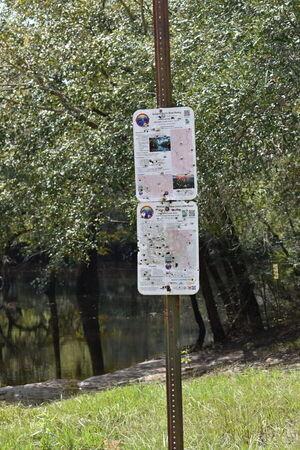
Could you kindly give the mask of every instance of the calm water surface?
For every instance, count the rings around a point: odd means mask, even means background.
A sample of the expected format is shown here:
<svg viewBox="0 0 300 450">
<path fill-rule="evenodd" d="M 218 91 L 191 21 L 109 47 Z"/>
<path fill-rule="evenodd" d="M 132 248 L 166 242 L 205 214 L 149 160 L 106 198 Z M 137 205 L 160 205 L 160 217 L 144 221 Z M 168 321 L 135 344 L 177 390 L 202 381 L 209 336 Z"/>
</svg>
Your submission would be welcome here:
<svg viewBox="0 0 300 450">
<path fill-rule="evenodd" d="M 4 303 L 0 293 L 0 386 L 15 385 L 40 381 L 58 377 L 54 347 L 59 348 L 61 365 L 61 377 L 71 379 L 83 379 L 93 375 L 91 357 L 91 349 L 87 344 L 82 325 L 81 314 L 78 309 L 75 291 L 75 275 L 69 272 L 64 279 L 57 283 L 56 303 L 57 302 L 59 338 L 55 337 L 48 298 L 45 294 L 37 294 L 31 283 L 34 277 L 33 273 L 16 273 L 14 278 L 8 302 Z M 98 317 L 105 369 L 108 372 L 127 367 L 141 361 L 162 355 L 164 351 L 163 306 L 162 298 L 155 296 L 142 296 L 137 292 L 135 264 L 125 263 L 106 263 L 99 266 L 100 294 L 98 300 Z M 181 346 L 196 342 L 198 332 L 189 298 L 181 296 Z M 202 302 L 199 298 L 199 306 L 202 311 Z"/>
</svg>

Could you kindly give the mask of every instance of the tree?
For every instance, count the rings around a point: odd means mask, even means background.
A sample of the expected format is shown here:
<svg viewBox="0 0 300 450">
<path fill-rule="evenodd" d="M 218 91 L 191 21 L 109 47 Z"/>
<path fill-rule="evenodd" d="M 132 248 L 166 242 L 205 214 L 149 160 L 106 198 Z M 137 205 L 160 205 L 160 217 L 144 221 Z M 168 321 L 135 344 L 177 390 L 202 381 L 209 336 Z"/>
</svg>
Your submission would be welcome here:
<svg viewBox="0 0 300 450">
<path fill-rule="evenodd" d="M 134 202 L 131 115 L 135 109 L 154 106 L 153 46 L 151 32 L 151 11 L 147 2 L 127 0 L 46 1 L 8 0 L 1 3 L 0 54 L 0 101 L 2 117 L 0 128 L 0 210 L 2 222 L 0 245 L 2 256 L 16 247 L 28 258 L 41 252 L 49 263 L 49 271 L 71 261 L 88 263 L 91 254 L 103 247 L 103 231 L 109 233 L 111 222 L 132 220 Z M 257 312 L 256 287 L 264 274 L 270 282 L 270 266 L 276 259 L 282 266 L 282 285 L 297 284 L 297 228 L 299 224 L 294 189 L 299 148 L 297 133 L 299 106 L 297 95 L 299 91 L 298 63 L 299 15 L 292 0 L 207 1 L 196 4 L 187 1 L 171 0 L 170 5 L 174 95 L 176 104 L 192 106 L 196 113 L 197 144 L 200 187 L 199 203 L 202 231 L 219 250 L 208 249 L 206 261 L 213 293 L 225 283 L 231 306 L 236 311 L 229 320 L 250 320 L 252 330 L 261 325 Z M 251 290 L 251 309 L 246 298 Z M 216 263 L 219 257 L 224 269 Z"/>
<path fill-rule="evenodd" d="M 298 234 L 297 195 L 293 188 L 299 152 L 298 126 L 299 110 L 298 99 L 299 87 L 297 42 L 299 38 L 299 21 L 295 12 L 295 2 L 289 1 L 248 2 L 232 1 L 213 2 L 207 1 L 198 6 L 187 2 L 176 3 L 172 17 L 174 76 L 177 103 L 192 106 L 196 112 L 197 145 L 199 157 L 200 196 L 199 200 L 201 228 L 210 233 L 210 240 L 221 243 L 226 252 L 221 255 L 227 266 L 225 281 L 229 274 L 237 289 L 239 305 L 244 302 L 242 297 L 255 288 L 254 281 L 259 285 L 261 273 L 270 273 L 272 262 L 279 257 L 282 264 L 282 276 L 289 285 L 296 283 L 291 276 L 296 270 L 297 252 L 295 242 Z M 254 302 L 247 315 L 254 313 L 257 308 Z M 262 247 L 267 247 L 262 266 Z M 279 237 L 274 247 L 274 236 Z"/>
<path fill-rule="evenodd" d="M 121 13 L 116 4 L 110 2 L 102 8 L 97 1 L 59 3 L 53 0 L 43 5 L 38 2 L 6 2 L 1 27 L 1 59 L 4 63 L 0 75 L 2 82 L 1 104 L 4 111 L 1 136 L 1 151 L 3 164 L 1 171 L 1 210 L 5 231 L 3 243 L 17 235 L 17 240 L 26 244 L 30 251 L 35 248 L 45 252 L 53 264 L 59 266 L 65 257 L 80 261 L 86 258 L 90 250 L 99 246 L 98 237 L 102 225 L 110 220 L 110 213 L 127 215 L 133 200 L 127 200 L 133 190 L 133 170 L 130 125 L 132 111 L 142 104 L 140 99 L 149 97 L 148 91 L 153 89 L 152 68 L 149 62 L 149 42 L 132 52 L 133 46 L 132 34 L 128 33 L 128 27 L 134 29 L 131 18 Z M 145 70 L 138 72 L 142 64 Z M 140 86 L 137 94 L 136 83 Z"/>
</svg>

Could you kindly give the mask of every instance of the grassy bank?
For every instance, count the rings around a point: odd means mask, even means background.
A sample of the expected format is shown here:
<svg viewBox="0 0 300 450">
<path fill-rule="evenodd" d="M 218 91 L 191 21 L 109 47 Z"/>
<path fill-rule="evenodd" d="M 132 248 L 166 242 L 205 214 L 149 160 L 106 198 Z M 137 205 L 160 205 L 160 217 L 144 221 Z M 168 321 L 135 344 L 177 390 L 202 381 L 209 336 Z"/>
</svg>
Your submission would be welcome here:
<svg viewBox="0 0 300 450">
<path fill-rule="evenodd" d="M 25 449 L 95 449 L 114 448 L 138 450 L 167 448 L 165 397 L 165 386 L 161 383 L 160 384 L 134 385 L 114 389 L 94 395 L 86 395 L 38 407 L 29 407 L 5 405 L 0 407 L 0 450 Z M 265 370 L 248 370 L 242 373 L 217 374 L 187 381 L 183 383 L 184 407 L 185 449 L 300 449 L 300 442 L 297 433 L 299 426 L 300 391 L 299 372 L 295 371 Z M 118 447 L 114 447 L 114 441 L 119 441 Z"/>
</svg>

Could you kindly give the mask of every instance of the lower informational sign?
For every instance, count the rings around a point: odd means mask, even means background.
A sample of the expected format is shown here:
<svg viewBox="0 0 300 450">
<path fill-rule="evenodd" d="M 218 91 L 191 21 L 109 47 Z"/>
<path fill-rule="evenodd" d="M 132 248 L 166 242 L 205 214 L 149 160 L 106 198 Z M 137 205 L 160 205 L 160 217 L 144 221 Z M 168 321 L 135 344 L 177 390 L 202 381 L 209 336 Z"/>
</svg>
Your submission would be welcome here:
<svg viewBox="0 0 300 450">
<path fill-rule="evenodd" d="M 140 203 L 137 208 L 138 259 L 138 291 L 144 295 L 193 295 L 199 290 L 199 262 L 198 239 L 198 210 L 195 202 L 175 201 L 177 202 L 154 202 Z"/>
</svg>

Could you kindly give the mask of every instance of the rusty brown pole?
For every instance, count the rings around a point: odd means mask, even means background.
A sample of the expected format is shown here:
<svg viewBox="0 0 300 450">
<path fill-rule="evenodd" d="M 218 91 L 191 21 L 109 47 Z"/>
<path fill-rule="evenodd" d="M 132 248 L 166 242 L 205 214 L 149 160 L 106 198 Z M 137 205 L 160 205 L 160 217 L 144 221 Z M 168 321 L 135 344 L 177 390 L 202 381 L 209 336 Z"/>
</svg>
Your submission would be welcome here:
<svg viewBox="0 0 300 450">
<path fill-rule="evenodd" d="M 182 401 L 181 362 L 181 357 L 179 340 L 180 310 L 179 296 L 174 295 L 172 296 L 164 296 L 164 315 L 166 343 L 166 377 L 167 399 L 168 429 L 168 446 L 169 450 L 183 450 L 183 424 Z M 155 51 L 156 84 L 157 104 L 157 108 L 172 107 L 172 89 L 171 80 L 170 57 L 169 23 L 168 0 L 153 0 L 154 31 Z"/>
<path fill-rule="evenodd" d="M 168 8 L 168 0 L 153 0 L 154 33 L 155 51 L 156 86 L 157 102 L 157 107 L 172 107 L 172 89 L 171 80 L 170 57 L 170 50 Z"/>
<path fill-rule="evenodd" d="M 183 423 L 182 400 L 181 360 L 181 356 L 179 340 L 180 310 L 179 296 L 177 294 L 173 296 L 164 296 L 164 316 L 165 324 L 166 346 L 166 377 L 167 399 L 168 431 L 168 436 L 169 450 L 183 450 Z"/>
</svg>

